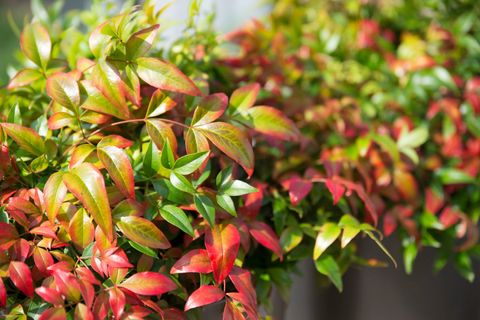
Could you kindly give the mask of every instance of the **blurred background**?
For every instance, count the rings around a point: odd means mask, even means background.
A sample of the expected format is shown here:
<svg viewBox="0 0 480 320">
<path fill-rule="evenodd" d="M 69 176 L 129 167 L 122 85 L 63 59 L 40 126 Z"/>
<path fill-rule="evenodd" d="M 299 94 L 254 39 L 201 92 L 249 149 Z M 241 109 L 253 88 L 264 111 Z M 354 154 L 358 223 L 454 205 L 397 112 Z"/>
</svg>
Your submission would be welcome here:
<svg viewBox="0 0 480 320">
<path fill-rule="evenodd" d="M 478 280 L 471 284 L 463 279 L 449 266 L 438 274 L 433 274 L 432 268 L 433 260 L 433 251 L 421 254 L 415 264 L 413 274 L 407 277 L 401 265 L 397 270 L 392 267 L 380 269 L 353 267 L 345 274 L 344 292 L 339 294 L 334 287 L 321 287 L 317 281 L 314 265 L 310 262 L 301 264 L 301 274 L 295 276 L 290 301 L 287 306 L 276 296 L 275 309 L 276 319 L 299 320 L 329 319 L 334 320 L 430 320 L 463 320 L 480 319 L 480 284 Z M 4 85 L 8 80 L 8 66 L 16 60 L 11 54 L 18 46 L 18 35 L 24 20 L 30 16 L 30 0 L 0 0 L 0 37 L 2 44 L 0 51 L 0 85 Z M 269 9 L 258 0 L 204 0 L 203 5 L 204 10 L 217 12 L 215 25 L 219 32 L 227 32 L 239 27 L 250 19 L 263 17 Z M 187 16 L 188 0 L 177 0 L 173 4 L 165 16 L 178 22 L 170 27 L 164 36 L 174 38 L 182 27 L 181 23 Z M 360 243 L 360 256 L 384 259 L 380 251 L 369 241 Z M 397 260 L 401 261 L 401 249 L 394 235 L 385 241 L 387 247 Z M 89 0 L 65 0 L 65 9 L 87 7 Z M 45 0 L 46 5 L 52 1 Z"/>
</svg>

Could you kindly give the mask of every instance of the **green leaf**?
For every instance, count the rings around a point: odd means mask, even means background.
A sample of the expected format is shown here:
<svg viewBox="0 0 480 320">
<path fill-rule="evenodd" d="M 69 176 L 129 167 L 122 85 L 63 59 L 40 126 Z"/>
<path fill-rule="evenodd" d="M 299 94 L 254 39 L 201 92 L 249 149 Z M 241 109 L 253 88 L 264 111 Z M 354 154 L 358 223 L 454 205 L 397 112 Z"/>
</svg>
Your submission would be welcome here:
<svg viewBox="0 0 480 320">
<path fill-rule="evenodd" d="M 242 166 L 249 176 L 253 174 L 254 160 L 253 149 L 246 135 L 238 128 L 228 123 L 220 122 L 213 122 L 215 123 L 210 123 L 200 126 L 194 128 L 199 131 L 219 149 Z"/>
<path fill-rule="evenodd" d="M 47 169 L 49 164 L 46 156 L 45 154 L 36 158 L 30 163 L 30 167 L 31 171 L 35 173 L 39 173 Z"/>
<path fill-rule="evenodd" d="M 54 223 L 65 197 L 67 189 L 63 181 L 63 172 L 56 172 L 49 177 L 45 185 L 44 190 L 44 195 L 45 209 L 47 213 L 48 220 L 52 223 Z"/>
<path fill-rule="evenodd" d="M 413 265 L 415 259 L 418 251 L 416 245 L 414 241 L 408 241 L 408 243 L 404 248 L 404 252 L 403 254 L 404 258 L 405 270 L 407 274 L 411 274 L 412 273 Z"/>
<path fill-rule="evenodd" d="M 148 247 L 142 245 L 134 241 L 128 240 L 128 242 L 132 248 L 133 248 L 141 253 L 154 258 L 158 258 L 156 251 Z"/>
<path fill-rule="evenodd" d="M 63 175 L 63 181 L 68 189 L 82 204 L 100 227 L 110 241 L 113 241 L 113 232 L 112 217 L 108 198 L 103 177 L 97 168 L 91 164 L 87 163 L 83 163 Z"/>
<path fill-rule="evenodd" d="M 404 130 L 400 136 L 397 142 L 397 145 L 399 149 L 408 148 L 416 148 L 420 146 L 426 142 L 428 138 L 429 135 L 428 130 L 426 127 L 419 127 L 409 132 L 408 132 Z"/>
<path fill-rule="evenodd" d="M 328 255 L 321 257 L 315 261 L 315 265 L 318 272 L 327 276 L 337 288 L 341 293 L 343 289 L 343 285 L 341 272 L 339 267 L 337 263 L 333 257 Z"/>
<path fill-rule="evenodd" d="M 339 226 L 333 223 L 326 223 L 321 227 L 321 230 L 318 234 L 316 240 L 313 253 L 313 260 L 317 260 L 330 245 L 337 239 L 341 232 L 341 230 Z"/>
<path fill-rule="evenodd" d="M 239 196 L 251 193 L 257 192 L 258 190 L 247 183 L 240 180 L 235 180 L 227 183 L 222 186 L 219 191 L 227 195 L 232 196 Z"/>
<path fill-rule="evenodd" d="M 108 172 L 111 178 L 120 191 L 125 197 L 135 199 L 135 190 L 134 175 L 131 163 L 127 155 L 124 150 L 113 146 L 105 146 L 97 149 L 97 154 L 99 159 Z"/>
<path fill-rule="evenodd" d="M 196 191 L 193 187 L 190 181 L 188 180 L 183 176 L 173 171 L 172 170 L 170 177 L 170 181 L 174 187 L 182 191 L 190 194 L 194 194 Z"/>
<path fill-rule="evenodd" d="M 56 73 L 48 78 L 46 85 L 47 94 L 55 101 L 61 105 L 66 107 L 72 110 L 76 109 L 80 103 L 80 92 L 78 84 L 76 80 L 71 76 L 67 74 L 61 73 Z"/>
<path fill-rule="evenodd" d="M 235 206 L 231 197 L 225 194 L 217 194 L 216 197 L 217 204 L 226 211 L 233 216 L 237 216 L 236 209 L 235 211 Z"/>
<path fill-rule="evenodd" d="M 220 189 L 229 182 L 232 178 L 232 166 L 229 166 L 219 172 L 216 177 L 216 185 L 218 189 Z"/>
<path fill-rule="evenodd" d="M 104 59 L 100 59 L 93 68 L 91 76 L 91 80 L 93 84 L 103 95 L 118 111 L 121 116 L 121 119 L 129 119 L 130 115 L 128 107 L 123 93 L 126 91 L 126 86 L 121 77 L 117 68 Z"/>
<path fill-rule="evenodd" d="M 177 207 L 173 205 L 166 205 L 160 208 L 160 215 L 168 222 L 194 238 L 194 231 L 190 221 L 187 215 L 182 209 Z"/>
<path fill-rule="evenodd" d="M 280 237 L 280 244 L 284 253 L 290 252 L 292 250 L 300 244 L 303 238 L 303 234 L 302 230 L 298 227 L 288 227 L 282 231 L 282 233 Z"/>
<path fill-rule="evenodd" d="M 132 60 L 138 57 L 145 55 L 149 51 L 152 46 L 154 40 L 158 31 L 159 25 L 157 24 L 150 27 L 141 30 L 133 34 L 128 40 L 125 46 L 126 48 L 126 54 L 128 59 Z"/>
<path fill-rule="evenodd" d="M 147 176 L 151 177 L 157 174 L 157 173 L 160 169 L 161 165 L 161 159 L 160 152 L 157 148 L 155 144 L 151 142 L 149 142 L 143 161 L 143 166 L 144 172 Z"/>
<path fill-rule="evenodd" d="M 370 237 L 380 248 L 390 259 L 393 263 L 396 268 L 397 266 L 397 265 L 396 261 L 390 253 L 380 241 L 373 233 L 373 232 L 369 230 L 371 227 L 372 229 L 372 227 L 368 225 L 369 228 L 369 229 L 368 229 L 365 228 L 365 224 L 362 224 L 362 231 Z"/>
<path fill-rule="evenodd" d="M 260 89 L 260 85 L 258 83 L 254 83 L 249 85 L 244 86 L 234 91 L 231 96 L 230 101 L 230 106 L 236 111 L 244 111 L 253 106 L 257 98 Z"/>
<path fill-rule="evenodd" d="M 161 155 L 161 165 L 168 169 L 172 169 L 175 163 L 175 160 L 173 152 L 170 146 L 170 144 L 168 140 L 165 140 L 165 143 L 164 143 Z"/>
<path fill-rule="evenodd" d="M 173 169 L 176 173 L 183 175 L 187 175 L 192 173 L 200 167 L 204 161 L 208 158 L 209 154 L 208 150 L 203 152 L 200 152 L 186 155 L 176 160 Z"/>
<path fill-rule="evenodd" d="M 21 34 L 20 40 L 20 44 L 22 51 L 28 59 L 29 59 L 33 62 L 38 66 L 45 70 L 47 67 L 50 57 L 52 46 L 51 40 L 47 30 L 40 22 L 36 22 L 31 24 L 26 25 Z"/>
<path fill-rule="evenodd" d="M 151 86 L 164 90 L 182 93 L 189 95 L 196 96 L 202 95 L 200 91 L 193 82 L 174 65 L 156 58 L 146 57 L 136 59 L 137 66 L 136 70 L 140 78 Z"/>
<path fill-rule="evenodd" d="M 20 87 L 26 86 L 39 79 L 43 76 L 41 72 L 35 69 L 30 69 L 26 69 L 20 70 L 10 81 L 7 88 L 10 90 Z"/>
<path fill-rule="evenodd" d="M 0 123 L 0 125 L 4 130 L 6 134 L 10 137 L 18 144 L 21 149 L 34 155 L 39 156 L 46 153 L 46 149 L 45 144 L 43 140 L 37 132 L 30 128 L 24 127 L 20 125 L 16 124 L 8 123 Z"/>
<path fill-rule="evenodd" d="M 360 225 L 360 224 L 357 219 L 356 219 L 352 216 L 348 214 L 345 214 L 341 219 L 338 224 L 338 226 L 342 228 L 343 230 L 341 238 L 341 247 L 344 248 L 356 237 L 361 230 Z"/>
<path fill-rule="evenodd" d="M 215 224 L 215 208 L 213 203 L 208 196 L 200 194 L 195 194 L 194 197 L 194 203 L 197 210 L 208 223 L 212 228 Z"/>
<path fill-rule="evenodd" d="M 139 244 L 150 248 L 161 249 L 167 249 L 171 247 L 170 243 L 163 233 L 158 229 L 154 223 L 144 218 L 135 216 L 126 216 L 121 218 L 119 222 L 117 222 L 117 226 L 127 238 Z"/>
<path fill-rule="evenodd" d="M 87 96 L 87 98 L 81 106 L 81 108 L 97 112 L 104 114 L 113 116 L 124 120 L 130 118 L 129 110 L 122 106 L 119 108 L 110 102 L 104 94 L 93 85 L 90 81 L 85 80 L 80 82 Z"/>
<path fill-rule="evenodd" d="M 383 135 L 373 134 L 372 137 L 375 142 L 385 151 L 390 154 L 391 157 L 397 164 L 400 160 L 400 155 L 399 153 L 397 144 L 390 137 L 386 135 Z"/>
<path fill-rule="evenodd" d="M 442 183 L 447 185 L 450 184 L 456 184 L 471 183 L 475 182 L 475 179 L 465 172 L 458 169 L 450 168 L 442 168 L 438 170 L 437 169 L 436 174 Z"/>
</svg>

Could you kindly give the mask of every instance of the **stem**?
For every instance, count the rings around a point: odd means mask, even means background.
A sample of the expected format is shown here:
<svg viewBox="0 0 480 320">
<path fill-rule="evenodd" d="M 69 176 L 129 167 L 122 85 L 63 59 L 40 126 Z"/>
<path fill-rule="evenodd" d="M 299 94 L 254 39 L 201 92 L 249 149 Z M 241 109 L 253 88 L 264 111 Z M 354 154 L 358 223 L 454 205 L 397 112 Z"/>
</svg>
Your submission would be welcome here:
<svg viewBox="0 0 480 320">
<path fill-rule="evenodd" d="M 141 122 L 145 121 L 145 119 L 128 119 L 130 120 L 126 120 L 113 123 L 106 125 L 94 131 L 87 136 L 90 137 L 98 133 L 107 128 L 116 126 L 128 123 L 132 123 Z"/>
</svg>

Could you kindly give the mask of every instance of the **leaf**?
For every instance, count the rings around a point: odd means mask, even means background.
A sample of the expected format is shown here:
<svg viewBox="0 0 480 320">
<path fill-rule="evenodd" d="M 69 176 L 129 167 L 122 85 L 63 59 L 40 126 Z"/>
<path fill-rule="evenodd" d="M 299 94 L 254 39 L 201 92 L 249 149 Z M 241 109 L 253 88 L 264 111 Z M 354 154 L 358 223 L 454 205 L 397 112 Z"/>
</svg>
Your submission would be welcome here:
<svg viewBox="0 0 480 320">
<path fill-rule="evenodd" d="M 0 245 L 3 245 L 19 238 L 19 235 L 14 225 L 4 222 L 0 222 Z"/>
<path fill-rule="evenodd" d="M 172 171 L 170 177 L 170 181 L 173 186 L 179 190 L 190 194 L 194 194 L 196 191 L 191 182 L 181 175 L 178 174 L 174 171 Z"/>
<path fill-rule="evenodd" d="M 195 290 L 188 298 L 184 310 L 187 311 L 191 309 L 211 304 L 221 300 L 224 298 L 225 294 L 223 291 L 216 287 L 211 285 L 205 285 Z"/>
<path fill-rule="evenodd" d="M 259 221 L 254 221 L 249 224 L 249 231 L 253 238 L 259 243 L 263 246 L 269 249 L 277 255 L 281 260 L 283 257 L 282 250 L 280 246 L 279 240 L 277 236 L 270 226 L 263 222 Z"/>
<path fill-rule="evenodd" d="M 300 133 L 293 122 L 289 119 L 279 110 L 268 106 L 259 106 L 248 109 L 245 113 L 242 114 L 242 120 L 251 127 L 262 134 L 289 141 L 297 141 Z"/>
<path fill-rule="evenodd" d="M 9 265 L 8 272 L 9 278 L 18 289 L 27 296 L 33 299 L 34 292 L 32 276 L 30 269 L 24 262 L 16 261 L 11 261 Z"/>
<path fill-rule="evenodd" d="M 131 35 L 125 45 L 127 58 L 131 60 L 144 55 L 149 51 L 152 46 L 153 41 L 157 34 L 159 26 L 158 24 L 149 27 L 141 30 Z"/>
<path fill-rule="evenodd" d="M 209 155 L 209 151 L 203 151 L 205 152 L 200 152 L 186 155 L 176 160 L 172 170 L 181 175 L 188 175 L 192 173 L 198 169 L 202 165 Z"/>
<path fill-rule="evenodd" d="M 80 208 L 74 215 L 71 219 L 69 225 L 68 231 L 73 243 L 79 248 L 83 249 L 93 242 L 94 238 L 94 226 L 91 219 L 83 208 Z"/>
<path fill-rule="evenodd" d="M 225 194 L 231 196 L 239 196 L 248 194 L 253 193 L 259 191 L 254 187 L 253 187 L 247 183 L 240 180 L 235 180 L 223 184 L 221 187 L 219 191 L 220 191 Z"/>
<path fill-rule="evenodd" d="M 409 132 L 403 131 L 399 138 L 397 142 L 397 144 L 400 149 L 407 148 L 416 148 L 420 146 L 425 143 L 428 139 L 428 129 L 425 127 L 419 127 Z"/>
<path fill-rule="evenodd" d="M 245 320 L 245 317 L 237 305 L 232 301 L 227 300 L 225 304 L 224 310 L 223 313 L 222 320 Z"/>
<path fill-rule="evenodd" d="M 177 147 L 177 141 L 174 133 L 171 127 L 171 125 L 165 122 L 158 119 L 150 119 L 146 121 L 146 125 L 147 131 L 149 135 L 152 140 L 156 145 L 158 149 L 163 149 L 166 139 L 168 141 L 173 153 L 176 153 Z"/>
<path fill-rule="evenodd" d="M 317 271 L 327 276 L 337 288 L 341 293 L 343 290 L 343 284 L 341 272 L 339 267 L 337 263 L 333 257 L 328 255 L 321 257 L 315 261 L 315 264 Z"/>
<path fill-rule="evenodd" d="M 112 146 L 104 146 L 97 149 L 98 157 L 108 172 L 111 178 L 125 197 L 135 199 L 135 186 L 133 170 L 129 159 L 126 153 L 122 149 Z"/>
<path fill-rule="evenodd" d="M 186 131 L 184 135 L 186 151 L 190 154 L 205 151 L 209 151 L 210 149 L 208 141 L 204 135 L 202 133 L 190 128 Z"/>
<path fill-rule="evenodd" d="M 177 104 L 176 102 L 164 93 L 158 88 L 153 94 L 150 100 L 147 110 L 146 114 L 146 118 L 151 118 L 156 117 L 174 108 Z"/>
<path fill-rule="evenodd" d="M 54 261 L 52 256 L 48 251 L 44 249 L 39 247 L 35 247 L 33 251 L 33 255 L 34 263 L 37 268 L 41 273 L 45 274 L 49 274 L 48 267 L 49 267 L 54 264 Z"/>
<path fill-rule="evenodd" d="M 47 78 L 46 87 L 47 93 L 52 99 L 61 105 L 66 107 L 71 110 L 73 110 L 80 105 L 80 92 L 78 84 L 76 80 L 70 75 L 63 73 L 57 73 Z"/>
<path fill-rule="evenodd" d="M 467 173 L 461 170 L 453 168 L 441 168 L 436 171 L 436 174 L 439 178 L 442 183 L 443 184 L 448 185 L 453 184 L 457 184 L 472 183 L 476 180 Z"/>
<path fill-rule="evenodd" d="M 123 92 L 125 92 L 125 85 L 117 69 L 112 64 L 102 59 L 100 59 L 92 70 L 91 80 L 93 84 L 103 95 L 118 111 L 121 116 L 121 119 L 129 119 L 130 115 Z"/>
<path fill-rule="evenodd" d="M 67 320 L 67 316 L 66 311 L 64 307 L 54 307 L 46 310 L 42 313 L 38 319 L 39 320 Z"/>
<path fill-rule="evenodd" d="M 246 135 L 236 127 L 228 123 L 220 122 L 213 122 L 215 123 L 210 123 L 200 126 L 195 127 L 195 129 L 200 131 L 204 135 L 219 149 L 243 167 L 249 176 L 253 173 L 254 161 L 254 157 L 252 147 Z"/>
<path fill-rule="evenodd" d="M 87 99 L 85 101 L 81 106 L 82 108 L 93 111 L 108 115 L 110 115 L 123 120 L 130 118 L 128 108 L 122 106 L 119 108 L 109 101 L 106 96 L 89 81 L 84 80 L 80 82 L 87 95 Z"/>
<path fill-rule="evenodd" d="M 74 320 L 94 320 L 94 317 L 92 312 L 85 304 L 79 303 L 78 303 L 75 308 L 74 315 Z"/>
<path fill-rule="evenodd" d="M 385 247 L 380 241 L 371 231 L 366 229 L 363 226 L 362 229 L 362 231 L 370 237 L 390 259 L 393 263 L 396 268 L 397 266 L 396 260 L 393 257 Z M 362 224 L 362 226 L 365 225 L 366 224 Z"/>
<path fill-rule="evenodd" d="M 109 241 L 113 241 L 113 230 L 111 212 L 107 194 L 103 177 L 96 167 L 88 163 L 84 163 L 64 174 L 63 178 L 64 182 L 68 189 L 82 204 L 91 215 L 95 221 L 100 227 L 107 237 Z"/>
<path fill-rule="evenodd" d="M 286 253 L 292 250 L 300 244 L 303 238 L 303 234 L 302 230 L 298 227 L 288 227 L 282 231 L 282 233 L 280 237 L 280 245 L 282 249 L 282 251 Z"/>
<path fill-rule="evenodd" d="M 47 67 L 50 56 L 52 45 L 50 37 L 46 28 L 45 29 L 40 22 L 36 22 L 31 24 L 26 25 L 21 34 L 20 39 L 20 44 L 22 51 L 28 59 L 35 63 L 38 66 L 45 70 Z"/>
<path fill-rule="evenodd" d="M 5 308 L 7 303 L 7 294 L 5 286 L 3 281 L 1 277 L 0 279 L 0 308 Z"/>
<path fill-rule="evenodd" d="M 223 209 L 233 216 L 237 216 L 235 206 L 233 201 L 231 197 L 227 195 L 223 194 L 217 194 L 216 197 L 217 204 Z"/>
<path fill-rule="evenodd" d="M 228 98 L 225 94 L 221 93 L 216 93 L 202 98 L 199 102 L 194 112 L 191 124 L 193 126 L 199 126 L 205 124 L 210 123 L 218 119 L 225 111 L 226 107 L 228 103 Z"/>
<path fill-rule="evenodd" d="M 145 155 L 143 159 L 143 166 L 144 172 L 146 176 L 151 177 L 157 174 L 161 167 L 160 152 L 157 148 L 155 144 L 151 142 L 149 142 Z"/>
<path fill-rule="evenodd" d="M 43 197 L 44 195 L 45 208 L 48 218 L 51 223 L 54 223 L 63 202 L 67 192 L 67 189 L 63 181 L 63 172 L 56 172 L 50 176 L 45 185 L 44 190 Z"/>
<path fill-rule="evenodd" d="M 46 302 L 51 304 L 60 305 L 64 303 L 64 301 L 60 293 L 55 289 L 54 289 L 47 287 L 42 286 L 35 289 L 35 293 L 41 297 Z"/>
<path fill-rule="evenodd" d="M 340 220 L 338 224 L 338 226 L 342 228 L 343 230 L 341 238 L 341 247 L 344 248 L 356 237 L 361 230 L 359 222 L 352 216 L 348 214 L 345 214 Z M 385 225 L 385 221 L 384 219 L 384 223 Z"/>
<path fill-rule="evenodd" d="M 154 258 L 158 258 L 158 256 L 156 250 L 155 250 L 139 244 L 133 241 L 129 240 L 128 241 L 128 242 L 132 248 L 146 255 Z"/>
<path fill-rule="evenodd" d="M 234 91 L 231 96 L 230 100 L 230 104 L 234 110 L 239 111 L 244 111 L 253 106 L 257 98 L 260 89 L 260 85 L 258 83 L 254 83 L 249 85 L 244 86 Z"/>
<path fill-rule="evenodd" d="M 328 247 L 337 239 L 341 232 L 340 227 L 333 223 L 325 223 L 322 227 L 320 231 L 317 236 L 314 248 L 313 257 L 314 260 L 317 260 Z"/>
<path fill-rule="evenodd" d="M 103 56 L 105 49 L 109 47 L 105 45 L 110 41 L 110 39 L 113 34 L 113 32 L 110 21 L 105 21 L 94 29 L 89 38 L 89 47 L 91 51 L 96 58 Z"/>
<path fill-rule="evenodd" d="M 180 258 L 172 267 L 170 271 L 171 274 L 186 273 L 200 273 L 205 274 L 210 273 L 213 271 L 209 257 L 207 251 L 203 249 L 196 249 L 189 252 Z"/>
<path fill-rule="evenodd" d="M 120 319 L 124 311 L 126 303 L 126 299 L 125 295 L 122 290 L 121 290 L 117 287 L 113 287 L 108 291 L 109 297 L 109 304 L 113 314 L 115 320 L 116 319 Z"/>
<path fill-rule="evenodd" d="M 79 166 L 80 165 L 90 156 L 95 149 L 96 148 L 92 145 L 87 143 L 78 146 L 75 148 L 70 159 L 69 168 L 72 169 Z"/>
<path fill-rule="evenodd" d="M 182 93 L 193 96 L 198 96 L 202 94 L 193 82 L 174 65 L 156 58 L 144 57 L 136 59 L 137 66 L 136 70 L 140 78 L 151 86 L 164 90 Z"/>
<path fill-rule="evenodd" d="M 163 233 L 157 227 L 154 223 L 144 218 L 135 216 L 126 216 L 121 218 L 117 225 L 124 235 L 131 240 L 150 248 L 163 249 L 167 249 L 171 247 L 170 243 Z"/>
<path fill-rule="evenodd" d="M 162 217 L 168 222 L 194 238 L 194 233 L 193 228 L 190 221 L 185 213 L 182 209 L 177 207 L 173 205 L 165 205 L 159 209 Z"/>
<path fill-rule="evenodd" d="M 131 291 L 136 294 L 153 296 L 160 295 L 173 290 L 177 288 L 176 284 L 168 277 L 160 273 L 147 271 L 134 274 L 123 282 L 119 286 L 127 289 Z"/>
<path fill-rule="evenodd" d="M 39 79 L 42 78 L 42 73 L 36 69 L 32 69 L 26 68 L 27 69 L 20 70 L 10 81 L 7 87 L 10 91 L 16 88 L 26 86 Z"/>
<path fill-rule="evenodd" d="M 197 210 L 207 222 L 210 226 L 214 226 L 215 224 L 215 208 L 213 204 L 213 203 L 208 196 L 199 194 L 195 194 L 194 197 L 194 201 L 195 207 Z"/>
<path fill-rule="evenodd" d="M 70 114 L 65 112 L 56 112 L 49 117 L 48 122 L 48 128 L 51 130 L 55 130 L 68 126 L 73 125 L 76 121 L 76 120 L 73 115 Z"/>
<path fill-rule="evenodd" d="M 20 148 L 36 156 L 39 156 L 46 153 L 46 149 L 45 144 L 43 140 L 37 132 L 30 128 L 24 127 L 20 125 L 11 123 L 0 123 L 0 125 L 4 130 L 6 134 L 10 137 L 18 144 Z"/>
<path fill-rule="evenodd" d="M 211 229 L 207 227 L 205 231 L 205 246 L 209 257 L 211 261 L 214 277 L 217 284 L 222 282 L 229 274 L 233 266 L 239 250 L 240 242 L 240 236 L 238 231 L 235 226 L 230 224 L 228 225 L 215 225 Z"/>
<path fill-rule="evenodd" d="M 330 179 L 326 179 L 325 184 L 327 188 L 331 194 L 333 198 L 333 203 L 334 205 L 338 203 L 338 202 L 345 192 L 346 188 L 342 185 Z"/>
</svg>

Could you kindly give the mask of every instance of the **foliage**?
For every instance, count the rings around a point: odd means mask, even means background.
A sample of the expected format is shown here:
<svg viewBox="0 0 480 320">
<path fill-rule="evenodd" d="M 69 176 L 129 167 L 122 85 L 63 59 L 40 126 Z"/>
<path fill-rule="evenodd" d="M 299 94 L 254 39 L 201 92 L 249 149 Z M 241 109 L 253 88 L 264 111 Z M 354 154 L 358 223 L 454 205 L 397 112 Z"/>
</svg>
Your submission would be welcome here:
<svg viewBox="0 0 480 320">
<path fill-rule="evenodd" d="M 344 2 L 326 1 L 281 0 L 275 2 L 267 23 L 252 21 L 243 28 L 225 36 L 230 46 L 216 57 L 228 85 L 242 82 L 258 81 L 260 102 L 275 106 L 293 120 L 302 133 L 302 138 L 298 144 L 258 146 L 257 159 L 265 157 L 265 161 L 257 161 L 257 170 L 268 185 L 282 184 L 291 201 L 282 204 L 290 213 L 283 216 L 276 211 L 275 224 L 280 231 L 284 223 L 289 226 L 281 236 L 291 253 L 285 258 L 295 260 L 313 252 L 304 248 L 305 226 L 322 227 L 313 256 L 320 272 L 329 274 L 331 278 L 339 273 L 335 261 L 345 270 L 347 250 L 325 250 L 335 258 L 329 261 L 319 260 L 328 244 L 337 243 L 337 249 L 342 241 L 334 241 L 340 234 L 343 218 L 320 200 L 325 195 L 323 182 L 342 212 L 364 217 L 375 225 L 375 213 L 379 218 L 379 224 L 387 237 L 395 232 L 400 237 L 403 249 L 405 269 L 409 274 L 418 251 L 423 247 L 439 248 L 434 268 L 438 271 L 451 259 L 464 278 L 473 281 L 472 258 L 478 257 L 479 251 L 477 225 L 480 213 L 479 158 L 480 144 L 478 126 L 480 117 L 479 88 L 480 25 L 477 18 L 480 8 L 477 1 L 348 1 Z M 363 205 L 350 196 L 356 192 L 363 201 Z"/>
<path fill-rule="evenodd" d="M 0 134 L 1 149 L 0 156 L 0 314 L 10 319 L 130 319 L 149 318 L 179 319 L 201 317 L 200 307 L 222 300 L 225 304 L 224 319 L 258 319 L 257 300 L 248 262 L 252 258 L 265 259 L 265 252 L 257 253 L 258 244 L 272 251 L 276 260 L 283 255 L 277 235 L 267 223 L 251 209 L 248 196 L 257 194 L 258 189 L 244 181 L 254 173 L 254 154 L 251 141 L 254 132 L 258 141 L 274 135 L 279 141 L 297 138 L 298 132 L 292 122 L 270 106 L 255 106 L 256 96 L 250 93 L 251 86 L 240 87 L 229 96 L 210 89 L 208 75 L 203 72 L 199 56 L 180 51 L 169 63 L 155 44 L 163 9 L 157 11 L 148 0 L 141 9 L 127 2 L 122 12 L 116 12 L 112 3 L 96 1 L 91 11 L 69 13 L 63 16 L 58 5 L 46 10 L 39 1 L 33 1 L 34 20 L 23 28 L 20 39 L 22 66 L 1 93 Z M 185 32 L 196 32 L 191 22 Z M 193 1 L 192 12 L 199 3 Z"/>
</svg>

